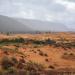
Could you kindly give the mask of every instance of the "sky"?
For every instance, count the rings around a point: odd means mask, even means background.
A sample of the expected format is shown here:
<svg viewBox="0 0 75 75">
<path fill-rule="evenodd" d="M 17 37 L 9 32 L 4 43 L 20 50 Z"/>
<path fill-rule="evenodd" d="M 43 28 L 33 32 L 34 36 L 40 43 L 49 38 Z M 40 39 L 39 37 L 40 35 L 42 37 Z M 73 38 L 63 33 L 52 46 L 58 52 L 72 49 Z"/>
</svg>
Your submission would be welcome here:
<svg viewBox="0 0 75 75">
<path fill-rule="evenodd" d="M 7 16 L 20 18 L 33 19 L 47 21 L 59 22 L 64 24 L 68 26 L 70 28 L 71 28 L 75 29 L 75 0 L 0 0 L 0 15 L 4 15 Z"/>
</svg>

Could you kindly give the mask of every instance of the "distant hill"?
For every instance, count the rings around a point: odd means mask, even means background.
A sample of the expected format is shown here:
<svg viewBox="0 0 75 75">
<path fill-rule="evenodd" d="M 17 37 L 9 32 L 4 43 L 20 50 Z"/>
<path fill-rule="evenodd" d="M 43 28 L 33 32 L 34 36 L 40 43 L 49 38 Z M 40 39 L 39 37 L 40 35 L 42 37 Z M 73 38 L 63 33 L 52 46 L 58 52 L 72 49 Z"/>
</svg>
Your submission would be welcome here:
<svg viewBox="0 0 75 75">
<path fill-rule="evenodd" d="M 8 18 L 10 17 L 0 15 L 0 32 L 28 32 L 32 31 L 29 27 L 24 24 L 21 23 L 17 21 L 12 18 Z"/>
<path fill-rule="evenodd" d="M 65 31 L 65 32 L 70 30 L 63 24 L 56 22 L 43 21 L 37 20 L 26 19 L 22 19 L 16 18 L 17 21 L 28 26 L 36 31 L 47 31 L 60 32 Z"/>
<path fill-rule="evenodd" d="M 32 32 L 41 31 L 39 32 L 45 31 L 58 32 L 64 32 L 71 31 L 75 31 L 75 30 L 69 29 L 66 25 L 56 22 L 43 21 L 37 20 L 26 19 L 16 18 L 9 17 L 0 15 L 0 32 Z"/>
</svg>

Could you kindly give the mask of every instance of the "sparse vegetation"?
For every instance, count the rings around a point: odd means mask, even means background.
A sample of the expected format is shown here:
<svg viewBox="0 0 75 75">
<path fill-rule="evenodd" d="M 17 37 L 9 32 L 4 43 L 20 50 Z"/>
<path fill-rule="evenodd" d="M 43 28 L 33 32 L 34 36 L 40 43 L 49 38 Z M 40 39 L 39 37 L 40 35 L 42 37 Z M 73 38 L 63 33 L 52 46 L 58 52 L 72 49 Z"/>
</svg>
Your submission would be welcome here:
<svg viewBox="0 0 75 75">
<path fill-rule="evenodd" d="M 45 53 L 44 56 L 48 57 L 48 54 Z"/>
<path fill-rule="evenodd" d="M 48 39 L 44 41 L 46 42 L 44 43 L 51 45 L 53 45 L 57 42 L 56 41 L 49 39 Z"/>
<path fill-rule="evenodd" d="M 51 65 L 47 68 L 54 69 L 56 68 L 52 65 Z"/>
<path fill-rule="evenodd" d="M 23 75 L 27 74 L 25 75 L 27 75 L 28 72 L 29 74 L 30 75 L 36 75 L 42 72 L 44 69 L 43 65 L 36 63 L 30 62 L 32 61 L 27 62 L 26 63 L 24 59 L 20 59 L 19 61 L 14 57 L 9 58 L 6 56 L 7 57 L 3 57 L 1 63 L 3 71 L 4 69 L 4 74 L 8 74 L 8 75 L 12 74 L 16 74 L 20 71 L 24 71 L 24 74 Z M 3 73 L 2 70 L 0 73 Z M 5 73 L 5 71 L 6 71 L 6 72 Z"/>
<path fill-rule="evenodd" d="M 49 62 L 49 60 L 47 59 L 44 60 L 47 62 Z"/>
<path fill-rule="evenodd" d="M 53 34 L 49 35 L 51 34 L 46 35 L 42 34 L 44 35 L 41 34 L 42 36 L 38 38 L 36 37 L 26 37 L 20 36 L 22 37 L 17 36 L 15 37 L 13 36 L 12 38 L 11 34 L 6 33 L 8 34 L 3 38 L 0 39 L 0 75 L 12 75 L 10 74 L 16 75 L 20 74 L 21 75 L 42 75 L 43 72 L 44 74 L 47 69 L 51 71 L 53 71 L 62 66 L 61 64 L 63 64 L 64 66 L 64 63 L 67 67 L 71 67 L 67 65 L 71 64 L 69 65 L 75 66 L 74 64 L 75 60 L 75 39 L 73 38 L 74 39 L 69 39 L 69 36 L 66 40 L 66 37 L 60 38 L 61 37 L 55 34 L 54 36 L 50 36 Z M 34 36 L 39 36 L 37 35 L 36 35 Z M 43 62 L 44 66 L 42 64 Z M 45 74 L 43 75 L 48 75 L 46 74 Z M 29 35 L 31 35 L 30 33 Z M 61 62 L 60 60 L 61 58 Z M 67 62 L 68 64 L 66 64 Z M 57 37 L 54 37 L 55 36 Z M 72 62 L 69 62 L 70 61 Z"/>
<path fill-rule="evenodd" d="M 11 67 L 15 66 L 14 65 L 13 61 L 11 60 L 6 56 L 7 57 L 3 57 L 1 63 L 2 68 L 6 70 L 10 68 Z"/>
<path fill-rule="evenodd" d="M 3 43 L 24 43 L 26 41 L 22 38 L 20 38 L 8 39 L 5 38 L 5 39 L 0 40 L 0 44 Z"/>
<path fill-rule="evenodd" d="M 75 60 L 75 54 L 73 53 L 64 53 L 62 56 L 63 59 L 71 60 Z"/>
<path fill-rule="evenodd" d="M 39 55 L 44 56 L 44 54 L 41 50 L 39 53 Z"/>
<path fill-rule="evenodd" d="M 30 62 L 27 63 L 25 67 L 26 70 L 31 71 L 36 71 L 34 72 L 39 71 L 40 71 L 44 70 L 44 66 L 40 64 L 36 63 L 30 61 Z"/>
</svg>

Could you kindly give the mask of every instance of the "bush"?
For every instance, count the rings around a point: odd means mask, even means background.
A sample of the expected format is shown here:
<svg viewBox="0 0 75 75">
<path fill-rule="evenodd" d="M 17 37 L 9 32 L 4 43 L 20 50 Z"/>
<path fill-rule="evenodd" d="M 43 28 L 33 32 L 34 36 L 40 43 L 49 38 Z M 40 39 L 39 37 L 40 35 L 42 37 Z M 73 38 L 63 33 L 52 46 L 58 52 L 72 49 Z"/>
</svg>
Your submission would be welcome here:
<svg viewBox="0 0 75 75">
<path fill-rule="evenodd" d="M 40 64 L 31 62 L 29 62 L 25 65 L 25 69 L 29 71 L 36 71 L 34 72 L 38 71 L 41 71 L 45 68 Z"/>
<path fill-rule="evenodd" d="M 8 74 L 12 74 L 15 73 L 13 74 L 17 73 L 17 71 L 15 67 L 10 67 L 7 72 Z"/>
<path fill-rule="evenodd" d="M 67 55 L 69 53 L 64 53 L 64 55 Z"/>
<path fill-rule="evenodd" d="M 15 65 L 16 63 L 17 65 L 18 61 L 15 57 L 12 57 L 11 59 Z"/>
<path fill-rule="evenodd" d="M 49 60 L 47 59 L 44 60 L 47 62 L 49 62 Z"/>
<path fill-rule="evenodd" d="M 8 69 L 13 66 L 14 66 L 14 63 L 7 57 L 3 57 L 1 63 L 2 68 L 4 69 Z"/>
<path fill-rule="evenodd" d="M 22 43 L 24 43 L 24 39 L 22 38 L 17 38 L 13 41 L 15 42 Z"/>
<path fill-rule="evenodd" d="M 8 39 L 6 38 L 1 40 L 0 39 L 0 43 L 24 43 L 26 41 L 22 38 Z"/>
<path fill-rule="evenodd" d="M 75 56 L 73 55 L 75 54 L 71 53 L 68 55 Z"/>
<path fill-rule="evenodd" d="M 48 44 L 52 45 L 56 43 L 56 41 L 49 39 L 45 40 L 45 43 Z"/>
<path fill-rule="evenodd" d="M 55 67 L 51 65 L 47 68 L 55 69 Z"/>
<path fill-rule="evenodd" d="M 44 56 L 44 53 L 40 51 L 39 54 L 39 55 Z"/>
<path fill-rule="evenodd" d="M 46 43 L 44 41 L 34 40 L 33 41 L 34 44 L 39 44 L 40 45 Z"/>
<path fill-rule="evenodd" d="M 3 53 L 7 55 L 9 55 L 8 52 L 9 51 L 4 50 Z"/>
<path fill-rule="evenodd" d="M 25 63 L 25 62 L 24 58 L 22 58 L 18 61 L 21 63 Z"/>
<path fill-rule="evenodd" d="M 17 68 L 20 69 L 24 69 L 24 64 L 20 62 L 17 64 Z"/>
<path fill-rule="evenodd" d="M 46 55 L 45 53 L 44 56 L 48 57 L 47 53 Z"/>
</svg>

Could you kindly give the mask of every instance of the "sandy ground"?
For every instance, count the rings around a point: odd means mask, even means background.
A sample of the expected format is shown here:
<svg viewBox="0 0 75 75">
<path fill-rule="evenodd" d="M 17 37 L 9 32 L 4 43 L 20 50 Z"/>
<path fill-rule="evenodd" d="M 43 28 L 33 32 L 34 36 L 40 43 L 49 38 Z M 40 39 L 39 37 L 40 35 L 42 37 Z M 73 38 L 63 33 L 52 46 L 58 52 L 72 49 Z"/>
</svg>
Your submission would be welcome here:
<svg viewBox="0 0 75 75">
<path fill-rule="evenodd" d="M 75 68 L 75 57 L 72 61 L 72 59 L 66 59 L 62 58 L 62 57 L 65 52 L 68 53 L 74 53 L 75 55 L 75 48 L 64 50 L 63 48 L 59 47 L 55 48 L 55 47 L 49 45 L 37 47 L 35 48 L 33 44 L 27 44 L 29 45 L 24 44 L 22 46 L 21 44 L 19 48 L 18 49 L 20 53 L 21 51 L 21 54 L 18 54 L 14 52 L 10 51 L 9 54 L 10 57 L 13 56 L 17 58 L 17 59 L 21 58 L 23 52 L 24 56 L 25 55 L 24 59 L 33 61 L 34 62 L 39 63 L 43 65 L 48 69 L 48 68 L 51 64 L 54 68 L 58 69 L 56 68 L 65 68 L 63 67 L 68 68 Z M 73 33 L 51 33 L 45 34 L 46 33 L 42 34 L 16 34 L 8 36 L 3 34 L 0 34 L 0 39 L 9 38 L 7 39 L 19 37 L 25 38 L 36 39 L 40 40 L 44 40 L 48 38 L 55 40 L 60 40 L 58 39 L 62 38 L 66 39 L 70 41 L 75 41 L 75 34 Z M 15 49 L 16 47 L 13 45 L 9 45 L 7 46 L 3 46 L 3 48 Z M 0 58 L 5 55 L 2 50 L 1 48 L 0 51 Z M 48 55 L 47 56 L 41 55 L 39 54 L 39 50 L 44 54 Z"/>
</svg>

